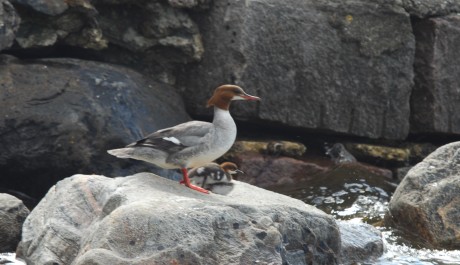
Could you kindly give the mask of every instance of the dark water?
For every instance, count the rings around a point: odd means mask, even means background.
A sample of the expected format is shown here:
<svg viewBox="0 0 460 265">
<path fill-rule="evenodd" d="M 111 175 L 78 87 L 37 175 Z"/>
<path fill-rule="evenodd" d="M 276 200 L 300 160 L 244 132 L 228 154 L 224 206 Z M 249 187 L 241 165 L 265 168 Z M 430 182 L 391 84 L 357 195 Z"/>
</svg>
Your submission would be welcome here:
<svg viewBox="0 0 460 265">
<path fill-rule="evenodd" d="M 449 251 L 443 250 L 433 250 L 415 247 L 402 235 L 391 229 L 383 226 L 383 218 L 388 208 L 388 204 L 396 185 L 384 177 L 365 173 L 344 168 L 339 167 L 335 170 L 325 175 L 318 176 L 315 180 L 293 186 L 275 187 L 277 188 L 271 189 L 301 200 L 318 208 L 332 215 L 341 220 L 349 220 L 355 222 L 365 222 L 373 225 L 381 230 L 386 250 L 384 254 L 378 261 L 366 264 L 389 265 L 445 265 L 460 264 L 460 250 Z"/>
</svg>

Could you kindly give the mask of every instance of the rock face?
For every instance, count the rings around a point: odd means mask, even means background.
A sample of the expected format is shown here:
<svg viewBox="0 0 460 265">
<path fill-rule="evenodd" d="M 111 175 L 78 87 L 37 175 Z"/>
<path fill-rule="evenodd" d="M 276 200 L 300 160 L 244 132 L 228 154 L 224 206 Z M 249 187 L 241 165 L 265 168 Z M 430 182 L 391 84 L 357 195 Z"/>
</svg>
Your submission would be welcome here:
<svg viewBox="0 0 460 265">
<path fill-rule="evenodd" d="M 101 176 L 76 175 L 58 182 L 32 212 L 24 224 L 22 240 L 18 249 L 18 256 L 24 258 L 29 265 L 40 264 L 252 264 L 337 264 L 341 243 L 339 229 L 332 217 L 300 201 L 236 181 L 233 191 L 227 196 L 212 194 L 208 195 L 195 192 L 175 182 L 147 173 L 141 173 L 128 177 L 111 179 Z"/>
<path fill-rule="evenodd" d="M 194 17 L 201 31 L 206 51 L 201 62 L 194 67 L 190 67 L 179 79 L 179 86 L 188 96 L 186 103 L 188 110 L 197 115 L 203 115 L 205 110 L 198 102 L 205 97 L 205 90 L 195 88 L 207 88 L 216 82 L 239 84 L 250 93 L 260 96 L 262 100 L 258 106 L 234 106 L 235 113 L 256 119 L 298 128 L 323 130 L 375 138 L 405 139 L 409 131 L 409 98 L 413 82 L 412 64 L 415 45 L 409 15 L 395 2 L 381 1 L 377 3 L 366 1 L 307 1 L 303 0 L 275 1 L 220 1 L 213 4 L 208 15 Z"/>
<path fill-rule="evenodd" d="M 441 147 L 411 169 L 396 190 L 390 202 L 387 220 L 398 228 L 414 235 L 429 247 L 448 248 L 460 248 L 460 242 L 459 236 L 460 232 L 460 214 L 458 206 L 460 202 L 460 142 L 456 142 Z"/>
<path fill-rule="evenodd" d="M 0 51 L 6 48 L 8 48 L 12 45 L 15 38 L 15 34 L 19 27 L 20 19 L 17 13 L 12 5 L 9 1 L 5 0 L 0 0 Z"/>
<path fill-rule="evenodd" d="M 0 144 L 0 168 L 5 188 L 20 190 L 33 197 L 40 197 L 63 176 L 69 176 L 78 172 L 122 175 L 132 171 L 131 165 L 145 167 L 143 163 L 130 162 L 117 159 L 107 154 L 106 150 L 128 144 L 151 132 L 188 120 L 180 96 L 170 87 L 147 78 L 136 72 L 123 67 L 94 62 L 70 59 L 54 59 L 21 61 L 9 56 L 1 56 L 0 61 L 0 86 L 2 90 L 0 97 L 0 133 L 2 140 Z"/>
<path fill-rule="evenodd" d="M 456 0 L 430 0 L 422 1 L 402 0 L 402 3 L 406 11 L 412 15 L 417 17 L 422 18 L 437 16 L 442 16 L 447 15 L 453 13 L 457 13 L 460 9 L 460 2 Z"/>
<path fill-rule="evenodd" d="M 21 239 L 21 235 L 22 227 L 24 221 L 29 213 L 29 211 L 22 202 L 22 201 L 13 196 L 4 193 L 0 193 L 0 252 L 14 252 L 18 244 Z"/>
<path fill-rule="evenodd" d="M 411 97 L 411 107 L 413 113 L 411 119 L 411 131 L 415 133 L 451 133 L 460 134 L 460 104 L 458 104 L 460 98 L 458 90 L 460 86 L 460 82 L 457 77 L 460 75 L 460 51 L 457 47 L 460 40 L 460 15 L 451 15 L 449 16 L 426 19 L 414 22 L 414 32 L 417 41 L 416 50 L 416 59 L 414 63 L 415 77 L 415 87 Z"/>
<path fill-rule="evenodd" d="M 209 0 L 175 1 L 154 1 L 146 2 L 141 0 L 131 1 L 108 0 L 102 1 L 94 1 L 78 0 L 74 1 L 54 0 L 13 0 L 14 5 L 22 19 L 16 38 L 17 45 L 12 51 L 21 55 L 21 49 L 40 48 L 51 47 L 51 52 L 86 58 L 90 57 L 95 60 L 116 63 L 131 67 L 135 69 L 157 74 L 166 82 L 174 84 L 174 78 L 170 73 L 171 64 L 193 62 L 200 60 L 204 52 L 198 28 L 188 14 L 185 8 L 204 9 L 209 5 Z M 65 45 L 74 47 L 66 51 Z M 38 52 L 38 56 L 42 57 L 43 53 Z M 97 53 L 91 51 L 97 50 Z"/>
</svg>

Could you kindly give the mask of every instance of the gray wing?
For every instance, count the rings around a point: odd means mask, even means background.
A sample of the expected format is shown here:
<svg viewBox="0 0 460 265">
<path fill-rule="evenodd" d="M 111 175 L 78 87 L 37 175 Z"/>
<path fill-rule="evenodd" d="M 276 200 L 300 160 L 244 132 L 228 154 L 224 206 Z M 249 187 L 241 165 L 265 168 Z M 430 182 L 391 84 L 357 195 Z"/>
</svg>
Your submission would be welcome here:
<svg viewBox="0 0 460 265">
<path fill-rule="evenodd" d="M 173 137 L 179 140 L 183 145 L 187 146 L 191 146 L 199 144 L 203 142 L 208 134 L 210 133 L 213 128 L 212 124 L 208 122 L 198 121 L 192 121 L 183 123 L 176 126 L 160 130 L 146 137 L 162 138 L 167 137 Z"/>
<path fill-rule="evenodd" d="M 162 150 L 168 153 L 178 152 L 188 147 L 198 145 L 206 141 L 213 128 L 211 123 L 200 121 L 191 121 L 172 127 L 163 129 L 153 133 L 138 141 L 127 146 L 130 147 L 150 147 Z"/>
</svg>

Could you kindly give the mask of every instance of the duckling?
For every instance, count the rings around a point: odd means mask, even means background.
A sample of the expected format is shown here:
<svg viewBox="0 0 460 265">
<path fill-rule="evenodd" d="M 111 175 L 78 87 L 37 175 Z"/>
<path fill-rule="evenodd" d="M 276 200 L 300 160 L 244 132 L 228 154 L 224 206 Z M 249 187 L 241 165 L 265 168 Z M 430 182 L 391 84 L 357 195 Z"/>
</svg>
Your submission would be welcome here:
<svg viewBox="0 0 460 265">
<path fill-rule="evenodd" d="M 195 185 L 211 191 L 216 194 L 227 195 L 233 189 L 233 185 L 232 181 L 233 179 L 232 175 L 239 173 L 245 173 L 238 169 L 237 165 L 231 162 L 225 162 L 219 165 L 215 163 L 209 163 L 203 166 L 194 168 L 189 171 L 189 175 L 191 183 Z"/>
</svg>

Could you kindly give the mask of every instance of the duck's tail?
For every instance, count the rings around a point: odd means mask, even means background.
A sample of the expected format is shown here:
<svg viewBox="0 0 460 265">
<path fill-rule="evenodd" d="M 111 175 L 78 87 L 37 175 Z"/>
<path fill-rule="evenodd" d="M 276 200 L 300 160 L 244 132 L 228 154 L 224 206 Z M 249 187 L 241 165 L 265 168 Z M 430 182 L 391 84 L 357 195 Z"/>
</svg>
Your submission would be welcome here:
<svg viewBox="0 0 460 265">
<path fill-rule="evenodd" d="M 119 158 L 133 158 L 134 153 L 132 148 L 121 148 L 117 149 L 114 149 L 106 151 L 110 154 Z"/>
</svg>

